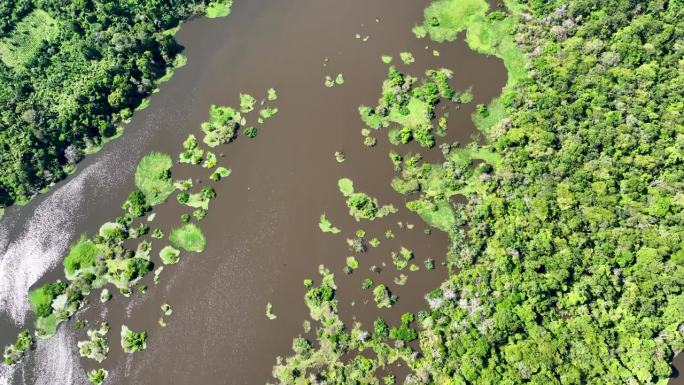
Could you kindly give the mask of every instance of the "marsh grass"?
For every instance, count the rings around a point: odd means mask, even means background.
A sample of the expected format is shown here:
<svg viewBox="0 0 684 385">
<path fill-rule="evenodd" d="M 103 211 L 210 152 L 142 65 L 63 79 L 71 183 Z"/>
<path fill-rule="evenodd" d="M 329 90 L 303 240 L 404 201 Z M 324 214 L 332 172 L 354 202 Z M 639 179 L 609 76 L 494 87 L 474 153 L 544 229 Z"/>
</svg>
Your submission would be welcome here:
<svg viewBox="0 0 684 385">
<path fill-rule="evenodd" d="M 189 223 L 172 230 L 169 239 L 174 246 L 192 252 L 202 252 L 206 245 L 206 240 L 200 228 L 194 224 Z"/>
<path fill-rule="evenodd" d="M 147 200 L 150 205 L 157 205 L 165 201 L 168 197 L 175 189 L 173 182 L 170 176 L 170 172 L 173 162 L 170 156 L 164 153 L 152 152 L 141 159 L 136 170 L 135 177 L 135 184 L 145 195 Z"/>
</svg>

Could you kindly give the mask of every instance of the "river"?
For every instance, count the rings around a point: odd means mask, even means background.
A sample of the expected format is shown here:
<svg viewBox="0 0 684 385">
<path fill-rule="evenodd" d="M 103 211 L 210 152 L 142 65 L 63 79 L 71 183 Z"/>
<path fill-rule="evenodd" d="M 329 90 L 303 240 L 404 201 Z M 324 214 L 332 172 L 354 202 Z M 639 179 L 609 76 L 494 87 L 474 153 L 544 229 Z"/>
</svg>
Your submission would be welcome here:
<svg viewBox="0 0 684 385">
<path fill-rule="evenodd" d="M 305 278 L 317 279 L 319 263 L 335 271 L 342 317 L 347 323 L 357 319 L 368 328 L 379 314 L 395 324 L 403 312 L 424 309 L 423 294 L 440 284 L 447 274 L 442 262 L 448 246 L 448 237 L 437 230 L 426 236 L 424 222 L 404 208 L 404 199 L 388 185 L 394 173 L 387 155 L 390 147 L 383 132 L 376 134 L 380 143 L 372 149 L 363 146 L 357 106 L 376 104 L 387 68 L 379 56 L 390 53 L 398 63 L 399 51 L 412 51 L 417 63 L 398 67 L 420 77 L 427 68 L 447 67 L 454 70 L 456 89 L 472 87 L 475 100 L 464 108 L 450 111 L 448 141 L 467 142 L 477 132 L 469 118 L 477 103 L 486 103 L 499 94 L 506 80 L 504 65 L 497 59 L 476 54 L 462 42 L 439 44 L 416 39 L 411 32 L 430 0 L 236 0 L 231 16 L 221 19 L 195 19 L 183 25 L 177 36 L 189 61 L 152 98 L 149 108 L 136 113 L 123 136 L 80 163 L 76 173 L 27 205 L 9 209 L 0 224 L 0 343 L 9 343 L 21 326 L 31 323 L 25 294 L 31 286 L 62 277 L 61 260 L 71 242 L 119 215 L 121 203 L 134 187 L 133 172 L 140 157 L 152 150 L 178 154 L 183 139 L 190 133 L 198 134 L 211 104 L 238 106 L 240 91 L 262 98 L 269 87 L 277 89 L 279 113 L 260 128 L 256 139 L 241 138 L 223 149 L 219 163 L 232 169 L 232 175 L 220 183 L 208 216 L 200 222 L 209 242 L 202 254 L 186 255 L 178 265 L 166 267 L 157 286 L 147 279 L 148 293 L 127 299 L 117 296 L 104 307 L 96 300 L 75 318 L 96 322 L 105 318 L 110 324 L 110 356 L 104 363 L 113 384 L 256 384 L 268 382 L 276 356 L 289 356 L 292 338 L 302 333 L 302 321 L 309 316 L 303 301 Z M 96 366 L 77 357 L 76 341 L 85 339 L 85 330 L 73 330 L 73 321 L 62 326 L 58 335 L 41 343 L 17 369 L 0 368 L 0 384 L 85 384 L 84 372 Z M 414 251 L 418 265 L 428 257 L 438 261 L 436 271 L 411 272 L 406 287 L 391 286 L 400 299 L 393 310 L 378 311 L 368 291 L 361 291 L 361 280 L 370 276 L 369 265 L 386 263 L 388 268 L 373 279 L 390 283 L 396 275 L 388 254 L 403 245 Z M 399 213 L 369 224 L 351 219 L 336 185 L 340 177 L 353 178 L 356 188 L 400 209 Z M 361 268 L 347 277 L 342 271 L 348 251 L 345 241 L 358 227 L 383 240 L 380 246 L 360 256 Z M 120 324 L 149 332 L 147 351 L 125 356 L 118 345 Z M 167 231 L 178 224 L 183 208 L 171 201 L 158 211 L 155 224 Z M 318 228 L 318 217 L 324 212 L 342 234 L 323 234 Z M 157 325 L 162 302 L 175 308 L 165 329 Z M 331 88 L 323 87 L 325 75 L 345 74 L 345 84 Z M 190 168 L 174 167 L 175 178 L 188 177 Z M 270 321 L 264 315 L 268 301 L 278 319 Z M 422 151 L 429 160 L 439 161 L 439 150 Z M 334 151 L 344 151 L 347 160 L 340 164 L 334 160 Z M 398 236 L 390 241 L 381 236 L 390 228 Z M 412 230 L 397 227 L 399 221 L 416 225 Z"/>
</svg>

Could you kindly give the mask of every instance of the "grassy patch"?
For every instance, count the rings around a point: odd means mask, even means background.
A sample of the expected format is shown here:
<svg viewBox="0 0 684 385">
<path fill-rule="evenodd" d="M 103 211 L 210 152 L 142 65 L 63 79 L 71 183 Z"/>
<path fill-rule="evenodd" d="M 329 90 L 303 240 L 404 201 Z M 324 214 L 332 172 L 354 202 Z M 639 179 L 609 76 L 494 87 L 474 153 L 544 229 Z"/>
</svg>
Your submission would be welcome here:
<svg viewBox="0 0 684 385">
<path fill-rule="evenodd" d="M 172 264 L 176 264 L 179 260 L 180 251 L 175 248 L 170 246 L 166 246 L 161 250 L 159 254 L 160 258 L 165 265 Z"/>
<path fill-rule="evenodd" d="M 21 21 L 16 26 L 10 35 L 0 40 L 0 57 L 7 66 L 17 69 L 21 69 L 32 60 L 44 42 L 54 39 L 58 34 L 59 30 L 57 22 L 45 11 L 38 9 L 28 15 Z"/>
<path fill-rule="evenodd" d="M 210 3 L 207 7 L 206 12 L 206 16 L 209 18 L 214 18 L 225 17 L 230 15 L 232 3 L 232 0 L 218 0 Z"/>
<path fill-rule="evenodd" d="M 489 7 L 486 1 L 482 0 L 440 0 L 432 3 L 424 12 L 425 18 L 425 22 L 424 26 L 433 40 L 441 42 L 446 41 L 452 41 L 456 39 L 459 33 L 463 31 L 471 24 L 473 20 L 484 16 Z"/>
<path fill-rule="evenodd" d="M 174 246 L 192 252 L 202 252 L 204 249 L 206 244 L 206 240 L 200 228 L 194 224 L 189 223 L 184 225 L 179 228 L 173 229 L 169 237 L 169 239 Z"/>
<path fill-rule="evenodd" d="M 326 217 L 323 213 L 320 217 L 319 226 L 320 230 L 325 233 L 329 233 L 336 234 L 340 233 L 340 229 L 332 225 L 332 224 Z"/>
<path fill-rule="evenodd" d="M 340 191 L 344 196 L 348 196 L 354 193 L 354 189 L 353 182 L 351 179 L 347 178 L 343 178 L 338 181 L 338 186 Z"/>
<path fill-rule="evenodd" d="M 150 205 L 157 205 L 165 201 L 170 194 L 175 190 L 171 176 L 170 170 L 173 164 L 171 157 L 168 154 L 153 152 L 142 158 L 138 165 L 135 175 L 135 181 L 136 185 L 145 195 L 147 200 Z"/>
<path fill-rule="evenodd" d="M 100 251 L 94 243 L 83 235 L 75 245 L 71 246 L 69 253 L 65 258 L 63 264 L 67 278 L 74 277 L 77 271 L 90 268 L 94 266 Z"/>
</svg>

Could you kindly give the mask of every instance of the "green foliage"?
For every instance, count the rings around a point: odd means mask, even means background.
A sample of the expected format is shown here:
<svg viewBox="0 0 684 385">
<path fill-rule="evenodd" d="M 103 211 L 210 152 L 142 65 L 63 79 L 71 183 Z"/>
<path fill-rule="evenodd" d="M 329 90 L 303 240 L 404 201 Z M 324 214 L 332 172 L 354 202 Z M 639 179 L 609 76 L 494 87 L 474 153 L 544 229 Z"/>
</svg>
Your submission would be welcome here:
<svg viewBox="0 0 684 385">
<path fill-rule="evenodd" d="M 163 264 L 167 265 L 170 264 L 176 264 L 179 260 L 180 250 L 170 246 L 166 246 L 160 251 L 159 256 Z"/>
<path fill-rule="evenodd" d="M 217 18 L 229 16 L 231 12 L 232 0 L 212 0 L 206 8 L 206 13 L 205 13 L 208 18 Z"/>
<path fill-rule="evenodd" d="M 337 229 L 339 228 L 333 226 L 331 222 L 326 218 L 325 213 L 320 216 L 319 226 L 320 230 L 325 233 L 329 233 L 336 234 L 340 233 L 340 229 Z"/>
<path fill-rule="evenodd" d="M 108 376 L 108 371 L 104 369 L 100 368 L 96 369 L 94 369 L 88 372 L 88 380 L 91 385 L 102 385 Z"/>
<path fill-rule="evenodd" d="M 121 332 L 121 345 L 124 351 L 125 352 L 130 354 L 132 353 L 139 352 L 146 349 L 147 334 L 145 331 L 139 332 L 135 332 L 130 329 L 125 325 L 122 325 Z"/>
<path fill-rule="evenodd" d="M 144 195 L 148 204 L 153 206 L 164 202 L 167 198 L 175 189 L 170 172 L 173 162 L 169 155 L 161 153 L 153 152 L 143 157 L 138 164 L 135 175 L 135 183 L 138 188 Z"/>
<path fill-rule="evenodd" d="M 254 97 L 248 94 L 240 93 L 240 111 L 243 113 L 247 113 L 253 110 L 255 105 L 257 101 Z"/>
<path fill-rule="evenodd" d="M 150 210 L 150 206 L 147 202 L 145 194 L 140 191 L 132 191 L 122 207 L 130 217 L 137 218 L 143 216 L 146 212 Z"/>
<path fill-rule="evenodd" d="M 205 134 L 204 143 L 211 147 L 215 147 L 219 145 L 232 142 L 235 138 L 242 121 L 242 117 L 239 112 L 230 107 L 224 107 L 212 105 L 209 112 L 209 120 L 201 125 L 202 130 Z"/>
<path fill-rule="evenodd" d="M 66 290 L 67 286 L 66 282 L 55 282 L 53 283 L 48 283 L 40 287 L 29 292 L 28 299 L 33 311 L 37 317 L 49 317 L 52 313 L 52 301 Z"/>
<path fill-rule="evenodd" d="M 12 366 L 21 361 L 24 355 L 28 350 L 32 349 L 34 345 L 34 341 L 30 334 L 27 330 L 24 330 L 19 333 L 15 342 L 5 347 L 3 357 L 3 363 L 8 366 Z"/>
<path fill-rule="evenodd" d="M 255 138 L 257 135 L 258 131 L 256 127 L 251 126 L 244 129 L 243 134 L 248 137 L 251 138 Z"/>
<path fill-rule="evenodd" d="M 385 285 L 381 284 L 373 288 L 373 294 L 374 300 L 378 308 L 389 308 L 393 306 L 397 299 L 396 296 L 392 295 L 389 290 Z"/>
<path fill-rule="evenodd" d="M 338 186 L 340 191 L 345 197 L 349 196 L 353 193 L 354 193 L 353 181 L 351 179 L 347 178 L 343 178 L 338 181 Z"/>
<path fill-rule="evenodd" d="M 178 228 L 173 229 L 169 237 L 169 241 L 176 247 L 192 252 L 202 252 L 204 249 L 206 244 L 206 240 L 200 228 L 194 224 L 190 223 L 187 223 Z"/>
<path fill-rule="evenodd" d="M 82 235 L 78 242 L 70 247 L 69 253 L 65 258 L 63 262 L 65 273 L 69 277 L 73 277 L 80 270 L 85 270 L 94 266 L 97 258 L 100 252 L 96 245 L 84 235 Z"/>
<path fill-rule="evenodd" d="M 172 29 L 189 16 L 204 11 L 207 0 L 176 1 L 163 3 L 147 1 L 117 2 L 104 4 L 79 1 L 65 3 L 57 0 L 33 1 L 6 0 L 0 4 L 0 102 L 3 108 L 0 124 L 0 167 L 5 171 L 0 176 L 0 207 L 6 207 L 16 202 L 23 203 L 70 173 L 84 154 L 95 152 L 105 143 L 121 133 L 120 123 L 130 118 L 134 109 L 141 105 L 182 60 L 178 60 L 181 48 L 167 31 Z"/>
</svg>

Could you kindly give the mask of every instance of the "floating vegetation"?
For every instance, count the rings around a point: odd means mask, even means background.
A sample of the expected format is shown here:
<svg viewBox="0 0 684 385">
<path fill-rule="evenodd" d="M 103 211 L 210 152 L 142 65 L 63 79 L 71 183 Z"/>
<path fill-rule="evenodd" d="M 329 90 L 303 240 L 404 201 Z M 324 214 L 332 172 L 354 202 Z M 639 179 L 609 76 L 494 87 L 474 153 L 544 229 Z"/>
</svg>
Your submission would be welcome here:
<svg viewBox="0 0 684 385">
<path fill-rule="evenodd" d="M 348 238 L 346 241 L 348 246 L 351 251 L 358 253 L 362 253 L 366 251 L 366 247 L 364 242 L 362 238 L 356 237 L 358 238 L 350 239 Z"/>
<path fill-rule="evenodd" d="M 219 166 L 211 175 L 210 178 L 213 181 L 219 181 L 223 178 L 230 176 L 231 172 L 233 172 L 229 169 L 224 167 Z"/>
<path fill-rule="evenodd" d="M 331 88 L 335 86 L 336 85 L 341 85 L 345 83 L 345 79 L 343 74 L 339 72 L 334 79 L 332 76 L 328 75 L 325 76 L 325 81 L 324 83 L 326 87 Z"/>
<path fill-rule="evenodd" d="M 90 384 L 93 385 L 102 385 L 108 376 L 108 371 L 104 369 L 100 368 L 98 369 L 94 369 L 89 372 L 87 377 Z"/>
<path fill-rule="evenodd" d="M 30 334 L 27 330 L 24 330 L 19 333 L 15 342 L 5 347 L 3 357 L 3 361 L 5 365 L 11 366 L 15 364 L 20 361 L 28 350 L 32 349 L 34 345 L 34 341 Z"/>
<path fill-rule="evenodd" d="M 364 138 L 363 144 L 367 147 L 373 147 L 377 144 L 377 140 L 376 138 L 371 136 L 368 136 Z"/>
<path fill-rule="evenodd" d="M 87 331 L 87 334 L 90 340 L 84 341 L 79 341 L 77 344 L 80 356 L 83 357 L 95 360 L 99 363 L 103 362 L 107 357 L 109 350 L 108 339 L 107 341 L 106 335 L 109 330 L 109 324 L 103 321 L 100 325 L 99 329 L 92 329 Z"/>
<path fill-rule="evenodd" d="M 415 62 L 415 59 L 412 53 L 410 52 L 401 52 L 400 55 L 400 57 L 403 63 L 407 65 L 409 65 Z"/>
<path fill-rule="evenodd" d="M 170 316 L 173 312 L 173 310 L 169 304 L 165 303 L 161 305 L 161 309 L 164 315 L 166 316 Z"/>
<path fill-rule="evenodd" d="M 342 178 L 338 180 L 338 187 L 340 191 L 345 197 L 349 196 L 354 193 L 353 181 L 351 179 L 347 178 Z"/>
<path fill-rule="evenodd" d="M 209 120 L 200 126 L 205 135 L 203 142 L 211 147 L 215 147 L 221 144 L 226 144 L 231 142 L 235 139 L 236 133 L 240 126 L 243 119 L 240 113 L 231 107 L 224 107 L 211 105 L 209 115 Z"/>
<path fill-rule="evenodd" d="M 189 179 L 175 181 L 174 184 L 175 188 L 181 191 L 186 191 L 192 188 L 193 187 L 193 183 L 192 178 L 187 178 Z"/>
<path fill-rule="evenodd" d="M 278 96 L 276 90 L 273 88 L 269 88 L 267 92 L 267 100 L 269 101 L 273 101 L 277 100 Z"/>
<path fill-rule="evenodd" d="M 208 4 L 205 13 L 208 18 L 216 18 L 225 17 L 230 15 L 232 3 L 232 0 L 214 0 Z"/>
<path fill-rule="evenodd" d="M 421 146 L 430 148 L 434 146 L 433 126 L 431 121 L 435 114 L 434 110 L 441 98 L 454 102 L 458 102 L 457 93 L 451 87 L 448 82 L 454 73 L 446 69 L 432 70 L 426 71 L 427 80 L 423 81 L 421 86 L 416 85 L 417 79 L 400 72 L 392 65 L 388 72 L 388 78 L 383 84 L 383 94 L 377 107 L 373 109 L 367 106 L 359 106 L 359 112 L 362 119 L 369 127 L 376 129 L 387 127 L 392 123 L 398 125 L 388 133 L 391 144 L 405 144 L 412 140 L 416 140 Z M 410 59 L 405 54 L 403 59 Z"/>
<path fill-rule="evenodd" d="M 393 57 L 388 55 L 383 55 L 381 58 L 382 62 L 386 64 L 390 64 L 393 60 Z"/>
<path fill-rule="evenodd" d="M 198 143 L 196 137 L 190 133 L 182 145 L 185 150 L 179 154 L 179 163 L 192 164 L 196 165 L 201 163 L 204 153 L 204 150 L 198 147 Z"/>
<path fill-rule="evenodd" d="M 320 216 L 319 223 L 319 227 L 322 232 L 327 233 L 337 234 L 341 232 L 339 228 L 333 226 L 331 222 L 326 218 L 325 213 Z"/>
<path fill-rule="evenodd" d="M 404 286 L 407 282 L 408 278 L 409 277 L 404 274 L 400 274 L 399 276 L 394 278 L 394 283 L 399 286 Z"/>
<path fill-rule="evenodd" d="M 266 317 L 270 320 L 274 320 L 278 317 L 272 313 L 272 304 L 269 302 L 268 301 L 266 308 Z"/>
<path fill-rule="evenodd" d="M 255 138 L 256 137 L 258 132 L 257 128 L 251 126 L 244 129 L 243 134 L 247 137 L 251 138 Z"/>
<path fill-rule="evenodd" d="M 375 248 L 379 246 L 381 242 L 377 237 L 374 237 L 369 241 L 369 245 Z"/>
<path fill-rule="evenodd" d="M 112 294 L 110 292 L 107 288 L 103 288 L 100 294 L 100 302 L 103 303 L 107 302 L 112 298 Z"/>
<path fill-rule="evenodd" d="M 152 231 L 151 236 L 153 238 L 160 239 L 164 237 L 164 233 L 162 229 L 160 228 L 156 228 Z"/>
<path fill-rule="evenodd" d="M 183 249 L 190 252 L 202 252 L 206 244 L 206 240 L 200 228 L 194 224 L 189 223 L 173 230 L 172 231 L 169 237 L 169 241 L 176 247 Z"/>
<path fill-rule="evenodd" d="M 207 150 L 206 155 L 206 156 L 203 163 L 202 162 L 202 167 L 209 169 L 213 168 L 215 167 L 217 163 L 217 159 L 216 155 L 212 152 Z"/>
<path fill-rule="evenodd" d="M 346 258 L 346 265 L 349 269 L 354 270 L 359 268 L 359 263 L 357 259 L 354 256 L 350 256 Z"/>
<path fill-rule="evenodd" d="M 148 204 L 153 206 L 164 202 L 167 198 L 175 189 L 172 181 L 170 172 L 173 162 L 169 155 L 161 153 L 153 152 L 143 157 L 137 167 L 135 174 L 135 183 L 139 190 L 144 194 Z"/>
<path fill-rule="evenodd" d="M 180 250 L 177 249 L 171 246 L 166 246 L 159 252 L 159 256 L 163 264 L 167 265 L 171 264 L 175 264 L 179 262 L 180 257 Z"/>
<path fill-rule="evenodd" d="M 346 158 L 344 153 L 339 151 L 336 151 L 334 155 L 337 162 L 340 163 L 344 162 Z"/>
<path fill-rule="evenodd" d="M 410 250 L 402 246 L 399 252 L 392 252 L 391 257 L 393 263 L 397 270 L 402 270 L 407 267 L 410 260 L 413 259 L 413 252 Z"/>
<path fill-rule="evenodd" d="M 424 267 L 428 270 L 434 270 L 435 268 L 434 260 L 429 258 L 424 261 Z"/>
<path fill-rule="evenodd" d="M 164 268 L 163 266 L 159 266 L 154 272 L 153 281 L 154 285 L 159 284 L 160 280 L 160 275 Z"/>
<path fill-rule="evenodd" d="M 257 99 L 252 96 L 248 94 L 244 93 L 240 93 L 240 111 L 243 113 L 247 113 L 253 110 L 255 105 L 256 105 Z"/>
<path fill-rule="evenodd" d="M 139 332 L 135 332 L 130 329 L 125 325 L 122 325 L 121 332 L 121 345 L 124 351 L 125 352 L 130 354 L 141 351 L 146 349 L 147 334 L 145 331 Z"/>
<path fill-rule="evenodd" d="M 262 108 L 259 112 L 260 117 L 264 119 L 267 119 L 272 117 L 276 115 L 278 111 L 278 108 L 270 107 L 266 107 L 268 108 Z"/>
<path fill-rule="evenodd" d="M 346 201 L 350 215 L 358 221 L 361 219 L 365 219 L 372 220 L 386 216 L 392 213 L 396 213 L 397 209 L 392 205 L 385 205 L 380 208 L 376 199 L 371 197 L 364 193 L 354 193 L 353 181 L 347 178 L 343 178 L 338 181 L 338 186 L 342 194 L 347 198 Z"/>
<path fill-rule="evenodd" d="M 372 288 L 374 283 L 372 279 L 368 278 L 365 278 L 362 282 L 362 286 L 360 287 L 364 290 L 367 290 L 371 288 Z"/>
<path fill-rule="evenodd" d="M 380 284 L 373 289 L 373 295 L 375 303 L 378 308 L 391 308 L 397 300 L 396 296 L 392 294 L 386 286 L 382 284 Z"/>
</svg>

